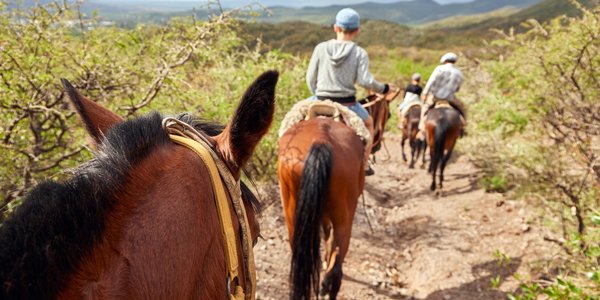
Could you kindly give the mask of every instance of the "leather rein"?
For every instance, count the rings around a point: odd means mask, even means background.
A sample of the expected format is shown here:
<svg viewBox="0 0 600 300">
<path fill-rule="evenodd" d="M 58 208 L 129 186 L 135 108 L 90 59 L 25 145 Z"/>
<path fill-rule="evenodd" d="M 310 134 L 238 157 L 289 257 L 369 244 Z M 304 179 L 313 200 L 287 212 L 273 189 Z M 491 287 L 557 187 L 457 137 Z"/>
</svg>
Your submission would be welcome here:
<svg viewBox="0 0 600 300">
<path fill-rule="evenodd" d="M 188 124 L 172 117 L 168 117 L 162 120 L 162 126 L 174 143 L 184 146 L 196 153 L 205 164 L 209 172 L 215 197 L 215 202 L 218 212 L 224 244 L 227 276 L 226 281 L 228 299 L 243 300 L 255 300 L 256 284 L 256 274 L 252 246 L 252 239 L 249 225 L 241 194 L 240 181 L 234 177 L 214 149 L 215 143 L 211 137 L 197 130 Z M 240 224 L 242 235 L 241 240 L 242 247 L 244 276 L 246 280 L 244 286 L 246 290 L 242 287 L 239 275 L 240 262 L 238 261 L 237 238 L 231 215 L 232 206 Z"/>
</svg>

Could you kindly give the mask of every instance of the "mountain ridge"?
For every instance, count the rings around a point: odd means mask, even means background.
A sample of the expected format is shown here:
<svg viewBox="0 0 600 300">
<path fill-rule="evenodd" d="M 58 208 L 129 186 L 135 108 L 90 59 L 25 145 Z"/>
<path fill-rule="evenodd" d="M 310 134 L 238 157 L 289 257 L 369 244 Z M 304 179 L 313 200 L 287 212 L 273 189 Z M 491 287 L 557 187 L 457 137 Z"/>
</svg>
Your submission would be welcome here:
<svg viewBox="0 0 600 300">
<path fill-rule="evenodd" d="M 469 15 L 483 13 L 506 7 L 524 8 L 537 3 L 542 0 L 475 0 L 471 2 L 461 3 L 440 4 L 433 0 L 412 0 L 389 3 L 366 2 L 350 5 L 309 6 L 299 8 L 284 6 L 271 6 L 264 10 L 255 6 L 259 15 L 256 20 L 261 22 L 278 23 L 289 21 L 305 21 L 321 25 L 329 25 L 333 23 L 336 12 L 345 7 L 351 7 L 357 10 L 363 19 L 377 19 L 404 24 L 414 25 L 427 23 L 457 15 Z M 95 0 L 82 3 L 82 10 L 87 13 L 97 11 L 109 18 L 115 20 L 122 20 L 133 19 L 137 21 L 153 22 L 155 18 L 162 21 L 174 16 L 188 15 L 192 13 L 192 9 L 184 10 L 176 10 L 183 5 L 181 1 L 122 2 Z M 205 18 L 208 14 L 206 5 L 196 7 L 195 11 L 198 18 Z M 144 16 L 144 14 L 152 14 L 152 16 Z M 213 9 L 218 8 L 214 4 Z"/>
<path fill-rule="evenodd" d="M 321 7 L 310 6 L 299 8 L 295 8 L 280 6 L 268 8 L 272 15 L 267 17 L 264 13 L 258 20 L 273 23 L 278 23 L 288 21 L 305 21 L 323 25 L 333 23 L 335 15 L 339 9 L 346 7 L 351 7 L 359 12 L 362 18 L 367 19 L 377 19 L 404 24 L 421 24 L 458 15 L 468 15 L 488 12 L 505 7 L 511 7 L 524 8 L 540 2 L 540 0 L 477 0 L 466 3 L 439 4 L 433 0 L 414 0 L 412 1 L 402 1 L 391 3 L 380 3 L 368 2 L 352 5 L 333 5 Z"/>
</svg>

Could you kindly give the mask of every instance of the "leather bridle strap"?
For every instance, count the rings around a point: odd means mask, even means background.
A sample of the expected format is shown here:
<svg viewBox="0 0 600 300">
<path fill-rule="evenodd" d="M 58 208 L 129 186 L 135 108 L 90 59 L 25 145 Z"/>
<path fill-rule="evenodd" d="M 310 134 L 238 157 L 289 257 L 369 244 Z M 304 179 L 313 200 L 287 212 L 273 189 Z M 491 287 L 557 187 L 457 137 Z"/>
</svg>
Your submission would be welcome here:
<svg viewBox="0 0 600 300">
<path fill-rule="evenodd" d="M 244 300 L 251 300 L 255 298 L 256 277 L 252 246 L 252 238 L 250 233 L 248 220 L 241 196 L 240 182 L 234 178 L 227 167 L 220 159 L 206 140 L 207 138 L 187 124 L 173 118 L 164 118 L 163 127 L 169 134 L 170 139 L 174 142 L 188 148 L 198 155 L 207 167 L 210 175 L 223 236 L 226 262 L 228 295 L 229 299 Z M 226 187 L 228 191 L 242 231 L 242 251 L 244 258 L 246 285 L 246 291 L 239 285 L 235 285 L 232 291 L 230 284 L 241 281 L 239 277 L 239 267 L 236 235 L 231 216 L 230 202 L 227 196 Z"/>
</svg>

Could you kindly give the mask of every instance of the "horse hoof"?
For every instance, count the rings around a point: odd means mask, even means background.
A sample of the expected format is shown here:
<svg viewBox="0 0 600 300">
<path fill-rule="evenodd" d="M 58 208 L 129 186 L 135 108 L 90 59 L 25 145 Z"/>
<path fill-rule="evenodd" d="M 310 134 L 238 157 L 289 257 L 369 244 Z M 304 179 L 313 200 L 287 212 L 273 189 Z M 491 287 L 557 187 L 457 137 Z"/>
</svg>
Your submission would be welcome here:
<svg viewBox="0 0 600 300">
<path fill-rule="evenodd" d="M 436 189 L 435 194 L 436 196 L 441 197 L 442 197 L 442 190 L 443 189 L 440 188 Z"/>
<path fill-rule="evenodd" d="M 412 165 L 409 165 L 409 169 L 414 169 L 414 164 L 410 164 Z"/>
<path fill-rule="evenodd" d="M 331 285 L 327 279 L 325 279 L 322 283 L 321 288 L 319 292 L 320 296 L 323 297 L 330 293 L 331 287 Z"/>
</svg>

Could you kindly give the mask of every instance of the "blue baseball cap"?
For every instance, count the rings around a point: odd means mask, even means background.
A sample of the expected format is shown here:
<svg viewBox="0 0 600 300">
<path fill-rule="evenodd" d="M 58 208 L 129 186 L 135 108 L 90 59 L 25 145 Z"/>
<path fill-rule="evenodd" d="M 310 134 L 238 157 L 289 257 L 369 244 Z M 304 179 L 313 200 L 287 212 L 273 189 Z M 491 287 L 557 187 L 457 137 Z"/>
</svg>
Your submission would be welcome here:
<svg viewBox="0 0 600 300">
<path fill-rule="evenodd" d="M 354 10 L 350 8 L 345 8 L 337 12 L 335 25 L 336 25 L 344 30 L 353 30 L 359 28 L 360 24 L 360 18 L 358 13 Z"/>
</svg>

